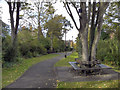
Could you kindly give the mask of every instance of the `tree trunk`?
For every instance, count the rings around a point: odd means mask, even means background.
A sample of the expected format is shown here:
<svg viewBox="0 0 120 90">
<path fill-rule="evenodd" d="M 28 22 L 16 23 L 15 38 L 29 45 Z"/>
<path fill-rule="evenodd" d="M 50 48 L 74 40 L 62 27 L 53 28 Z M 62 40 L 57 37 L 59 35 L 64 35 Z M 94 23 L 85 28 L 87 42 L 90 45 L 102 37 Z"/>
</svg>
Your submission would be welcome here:
<svg viewBox="0 0 120 90">
<path fill-rule="evenodd" d="M 82 61 L 88 61 L 88 25 L 87 16 L 86 7 L 86 3 L 85 2 L 81 2 L 81 7 L 82 11 L 81 15 L 81 19 L 80 22 L 81 20 L 80 27 L 80 31 L 79 31 L 81 39 L 82 49 Z"/>
<path fill-rule="evenodd" d="M 96 6 L 96 2 L 93 2 L 93 6 L 92 15 L 91 24 L 90 33 L 90 37 L 89 50 L 89 61 L 91 61 L 91 53 L 92 45 L 94 40 L 95 32 L 95 25 L 94 24 L 95 20 L 95 16 Z"/>
<path fill-rule="evenodd" d="M 88 38 L 86 37 L 87 35 L 87 33 L 85 29 L 83 33 L 81 33 L 81 38 L 82 50 L 82 61 L 88 61 Z"/>
<path fill-rule="evenodd" d="M 16 57 L 17 53 L 17 34 L 19 22 L 19 12 L 21 4 L 20 2 L 13 2 L 13 6 L 11 2 L 7 2 L 9 6 L 10 19 L 11 23 L 10 21 L 11 25 L 11 41 L 10 54 L 9 52 L 10 56 L 9 54 L 10 57 L 8 61 L 14 61 Z M 17 8 L 16 13 L 16 25 L 14 25 L 14 20 L 13 13 L 14 15 L 15 3 Z"/>
<path fill-rule="evenodd" d="M 51 52 L 53 52 L 53 34 L 51 34 Z"/>
<path fill-rule="evenodd" d="M 99 12 L 98 21 L 98 25 L 96 35 L 94 39 L 91 51 L 91 60 L 95 60 L 96 58 L 96 53 L 97 45 L 101 35 L 102 26 L 103 20 L 103 16 L 105 12 L 107 7 L 108 7 L 109 3 L 107 2 L 100 2 Z"/>
<path fill-rule="evenodd" d="M 39 6 L 38 9 L 38 40 L 40 40 L 40 35 L 41 37 L 42 33 L 40 25 L 40 15 Z"/>
</svg>

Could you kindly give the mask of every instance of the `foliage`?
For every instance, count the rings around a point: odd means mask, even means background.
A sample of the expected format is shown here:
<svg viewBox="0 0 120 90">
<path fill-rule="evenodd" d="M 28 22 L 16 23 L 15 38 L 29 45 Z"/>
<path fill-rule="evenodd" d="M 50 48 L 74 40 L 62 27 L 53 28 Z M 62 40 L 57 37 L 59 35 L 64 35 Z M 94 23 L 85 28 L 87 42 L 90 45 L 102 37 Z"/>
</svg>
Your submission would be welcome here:
<svg viewBox="0 0 120 90">
<path fill-rule="evenodd" d="M 56 36 L 56 37 L 61 39 L 62 33 L 62 26 L 63 28 L 62 20 L 66 18 L 61 15 L 56 15 L 55 17 L 51 19 L 45 24 L 45 28 L 48 29 L 47 35 L 50 37 L 50 36 L 54 37 L 52 36 Z M 57 28 L 56 29 L 56 27 L 57 27 Z"/>
<path fill-rule="evenodd" d="M 30 57 L 28 58 L 38 56 L 41 54 L 46 54 L 47 51 L 44 45 L 45 45 L 45 43 L 41 44 L 42 43 L 38 41 L 35 35 L 36 35 L 36 33 L 31 31 L 31 32 L 27 30 L 22 30 L 24 31 L 19 32 L 18 36 L 19 40 L 19 49 L 21 53 L 21 55 L 25 57 Z M 43 43 L 44 40 L 41 39 Z"/>
<path fill-rule="evenodd" d="M 102 30 L 100 39 L 105 40 L 105 39 L 109 39 L 110 37 L 108 33 L 103 31 Z"/>
<path fill-rule="evenodd" d="M 9 35 L 9 31 L 10 31 L 9 25 L 8 25 L 1 20 L 0 21 L 1 23 L 2 21 L 2 36 L 5 37 L 8 35 Z"/>
<path fill-rule="evenodd" d="M 39 62 L 50 59 L 59 55 L 55 54 L 50 54 L 48 55 L 44 55 L 40 57 L 38 57 L 27 59 L 21 59 L 23 60 L 19 63 L 14 63 L 11 68 L 11 66 L 10 66 L 7 68 L 4 67 L 2 70 L 2 87 L 4 87 L 8 85 L 13 82 L 18 78 L 29 68 L 33 65 Z M 12 63 L 11 64 L 9 63 L 5 63 L 11 65 Z"/>
<path fill-rule="evenodd" d="M 65 27 L 68 27 L 66 26 L 65 25 L 65 23 L 69 22 L 66 18 L 61 15 L 56 15 L 50 19 L 45 25 L 46 26 L 44 26 L 47 31 L 48 29 L 47 33 L 47 37 L 50 38 L 51 44 L 51 48 L 50 46 L 51 50 L 50 48 L 51 52 L 56 52 L 65 50 L 64 49 L 64 44 L 62 40 L 62 39 L 64 32 L 63 30 L 66 30 L 67 31 Z M 70 26 L 70 23 L 66 24 L 67 25 Z"/>
<path fill-rule="evenodd" d="M 11 54 L 11 51 L 13 51 L 13 46 L 12 48 L 10 42 L 11 44 L 11 38 L 8 34 L 6 37 L 2 37 L 2 60 L 7 61 L 7 62 L 12 60 L 14 62 L 18 61 L 20 59 L 16 59 L 20 56 L 19 50 L 16 50 L 16 52 L 12 52 Z M 16 53 L 17 53 L 17 54 L 16 55 Z M 17 56 L 14 56 L 15 55 Z"/>
<path fill-rule="evenodd" d="M 120 66 L 120 58 L 119 60 L 120 56 L 118 50 L 119 49 L 118 44 L 118 40 L 114 39 L 115 40 L 111 39 L 107 39 L 109 40 L 100 40 L 99 45 L 98 43 L 97 55 L 97 59 L 101 60 L 106 63 L 109 64 L 117 66 Z"/>
<path fill-rule="evenodd" d="M 104 19 L 103 29 L 100 42 L 99 41 L 97 52 L 97 58 L 103 61 L 104 61 L 104 63 L 114 66 L 120 66 L 120 54 L 119 56 L 120 52 L 119 48 L 120 46 L 120 26 L 119 21 L 120 21 L 119 17 L 120 19 L 119 14 L 119 9 L 118 9 L 120 6 L 120 2 L 114 2 L 109 4 L 111 5 L 108 8 L 108 12 L 106 12 Z M 110 40 L 110 38 L 112 34 L 112 38 Z"/>
<path fill-rule="evenodd" d="M 64 41 L 57 38 L 54 38 L 53 41 L 53 48 L 54 52 L 59 52 L 64 51 Z"/>
</svg>

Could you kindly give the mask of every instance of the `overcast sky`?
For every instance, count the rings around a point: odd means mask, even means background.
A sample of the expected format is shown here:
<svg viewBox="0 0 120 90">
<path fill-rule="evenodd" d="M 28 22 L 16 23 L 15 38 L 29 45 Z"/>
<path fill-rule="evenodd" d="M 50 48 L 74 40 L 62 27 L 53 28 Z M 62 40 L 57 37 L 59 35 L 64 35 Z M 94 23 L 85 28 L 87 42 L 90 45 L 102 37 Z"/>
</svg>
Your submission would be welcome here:
<svg viewBox="0 0 120 90">
<path fill-rule="evenodd" d="M 54 14 L 59 14 L 60 15 L 61 14 L 67 18 L 71 23 L 73 27 L 73 29 L 72 29 L 68 32 L 66 36 L 68 37 L 65 39 L 70 40 L 72 40 L 72 35 L 73 37 L 74 42 L 78 34 L 78 32 L 74 26 L 74 25 L 70 17 L 67 13 L 64 7 L 63 8 L 63 3 L 57 2 L 57 3 L 53 5 L 55 9 L 57 9 L 56 13 Z M 2 15 L 2 19 L 6 24 L 10 25 L 9 18 L 10 18 L 9 14 L 9 10 L 8 5 L 5 1 L 6 0 L 0 0 L 0 7 L 2 7 L 2 13 L 1 17 Z M 76 17 L 78 16 L 75 16 L 77 21 L 78 20 L 80 20 Z M 71 10 L 74 12 L 74 16 L 75 14 L 74 9 Z M 63 37 L 63 41 L 65 38 L 66 37 Z M 78 24 L 79 24 L 79 23 L 78 22 Z"/>
</svg>

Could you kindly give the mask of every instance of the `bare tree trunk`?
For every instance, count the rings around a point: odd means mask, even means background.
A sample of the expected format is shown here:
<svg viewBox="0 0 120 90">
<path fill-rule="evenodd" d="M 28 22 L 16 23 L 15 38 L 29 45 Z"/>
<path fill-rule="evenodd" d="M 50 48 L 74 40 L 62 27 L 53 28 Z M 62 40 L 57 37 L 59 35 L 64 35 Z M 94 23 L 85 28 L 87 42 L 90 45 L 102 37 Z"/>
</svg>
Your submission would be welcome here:
<svg viewBox="0 0 120 90">
<path fill-rule="evenodd" d="M 81 6 L 82 12 L 81 17 L 80 30 L 79 32 L 80 34 L 82 46 L 82 61 L 88 61 L 88 27 L 87 16 L 86 7 L 86 3 L 85 2 L 81 2 Z"/>
<path fill-rule="evenodd" d="M 51 52 L 53 52 L 53 34 L 51 34 Z"/>
<path fill-rule="evenodd" d="M 96 35 L 93 42 L 91 53 L 91 60 L 95 60 L 96 58 L 96 53 L 97 45 L 101 35 L 102 24 L 103 20 L 103 16 L 105 12 L 107 7 L 108 7 L 109 3 L 107 2 L 100 2 L 99 12 L 98 21 L 98 25 Z"/>
<path fill-rule="evenodd" d="M 96 2 L 93 2 L 93 6 L 92 15 L 91 23 L 90 34 L 90 38 L 89 51 L 89 61 L 91 61 L 91 53 L 92 45 L 94 40 L 95 32 L 95 24 L 94 26 L 95 18 L 96 6 Z"/>
<path fill-rule="evenodd" d="M 8 61 L 13 61 L 15 58 L 17 54 L 16 51 L 17 53 L 17 34 L 19 22 L 19 12 L 21 4 L 20 2 L 13 2 L 13 6 L 11 2 L 7 2 L 9 6 L 10 19 L 11 23 L 11 50 L 10 48 L 11 52 L 10 54 L 11 58 L 10 57 Z M 14 17 L 13 16 L 15 8 L 15 4 L 17 8 L 16 15 L 16 25 L 14 25 Z"/>
<path fill-rule="evenodd" d="M 82 50 L 82 61 L 88 61 L 88 40 L 86 36 L 87 33 L 85 32 L 86 33 L 81 33 L 81 38 Z"/>
<path fill-rule="evenodd" d="M 40 27 L 40 17 L 39 6 L 38 8 L 38 40 L 40 40 L 40 30 L 41 32 Z"/>
</svg>

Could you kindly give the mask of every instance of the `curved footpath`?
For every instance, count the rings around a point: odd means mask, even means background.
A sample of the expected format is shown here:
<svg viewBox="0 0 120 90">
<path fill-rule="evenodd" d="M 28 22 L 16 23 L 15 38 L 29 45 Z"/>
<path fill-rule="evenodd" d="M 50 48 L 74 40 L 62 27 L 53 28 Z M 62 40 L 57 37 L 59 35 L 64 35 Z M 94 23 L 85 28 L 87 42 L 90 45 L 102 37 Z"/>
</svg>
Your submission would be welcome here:
<svg viewBox="0 0 120 90">
<path fill-rule="evenodd" d="M 57 53 L 61 55 L 54 58 L 47 60 L 41 62 L 34 65 L 27 70 L 21 77 L 11 84 L 6 87 L 7 88 L 55 88 L 56 86 L 56 78 L 57 80 L 54 66 L 54 64 L 60 60 L 60 59 L 64 58 L 64 53 Z M 72 54 L 70 52 L 69 51 L 68 55 Z"/>
</svg>

